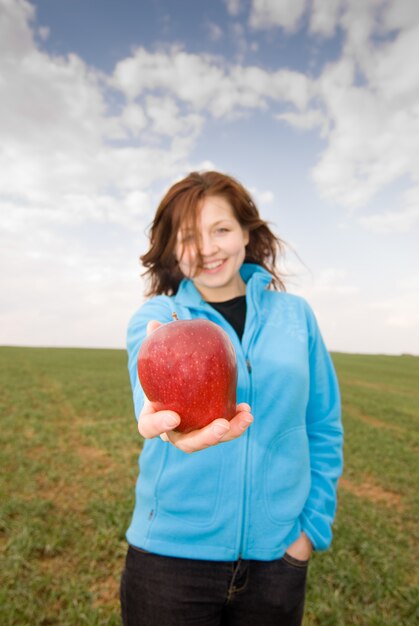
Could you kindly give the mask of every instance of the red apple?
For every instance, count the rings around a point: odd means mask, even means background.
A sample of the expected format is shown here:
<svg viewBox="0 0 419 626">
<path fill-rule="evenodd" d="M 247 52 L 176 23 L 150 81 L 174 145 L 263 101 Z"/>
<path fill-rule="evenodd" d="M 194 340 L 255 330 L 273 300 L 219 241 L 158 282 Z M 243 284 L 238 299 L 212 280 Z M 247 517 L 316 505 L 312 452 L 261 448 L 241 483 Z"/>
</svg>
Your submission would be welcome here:
<svg viewBox="0 0 419 626">
<path fill-rule="evenodd" d="M 237 370 L 235 350 L 226 332 L 216 324 L 205 319 L 183 320 L 175 320 L 159 327 L 146 338 L 141 346 L 138 357 L 138 374 L 143 390 L 155 410 L 173 410 L 181 416 L 181 422 L 175 430 L 184 433 L 201 428 L 217 418 L 232 419 L 236 413 L 236 396 Z"/>
</svg>

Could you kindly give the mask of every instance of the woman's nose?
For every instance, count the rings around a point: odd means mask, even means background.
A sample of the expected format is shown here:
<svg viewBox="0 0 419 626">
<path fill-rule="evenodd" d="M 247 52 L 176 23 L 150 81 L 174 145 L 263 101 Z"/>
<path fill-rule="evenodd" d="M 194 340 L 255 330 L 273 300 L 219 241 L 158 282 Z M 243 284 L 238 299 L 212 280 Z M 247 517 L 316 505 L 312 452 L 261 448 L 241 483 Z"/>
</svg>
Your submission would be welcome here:
<svg viewBox="0 0 419 626">
<path fill-rule="evenodd" d="M 208 235 L 203 235 L 201 241 L 201 254 L 204 256 L 210 256 L 216 252 L 217 248 L 216 244 L 212 237 Z"/>
</svg>

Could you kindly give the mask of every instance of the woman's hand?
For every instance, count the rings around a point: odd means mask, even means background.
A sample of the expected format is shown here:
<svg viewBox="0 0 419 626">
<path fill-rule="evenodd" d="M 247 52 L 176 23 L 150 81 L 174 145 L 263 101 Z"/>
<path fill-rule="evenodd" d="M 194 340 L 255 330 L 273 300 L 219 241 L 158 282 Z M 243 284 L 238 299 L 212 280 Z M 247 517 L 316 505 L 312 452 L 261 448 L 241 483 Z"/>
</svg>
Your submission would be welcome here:
<svg viewBox="0 0 419 626">
<path fill-rule="evenodd" d="M 313 547 L 310 540 L 304 532 L 302 532 L 299 538 L 292 544 L 287 548 L 286 552 L 291 556 L 299 560 L 304 561 L 309 560 L 313 551 Z"/>
<path fill-rule="evenodd" d="M 158 436 L 165 442 L 169 442 L 186 453 L 190 453 L 207 448 L 214 445 L 232 440 L 242 435 L 254 419 L 250 413 L 250 407 L 244 403 L 237 405 L 237 414 L 229 421 L 221 418 L 215 420 L 203 428 L 186 433 L 174 432 L 173 430 L 180 422 L 180 416 L 172 410 L 155 411 L 147 398 L 138 421 L 138 429 L 143 438 L 152 438 Z"/>
<path fill-rule="evenodd" d="M 138 424 L 139 433 L 145 438 L 160 436 L 162 440 L 171 443 L 186 453 L 190 453 L 207 448 L 222 442 L 230 441 L 242 435 L 253 421 L 253 417 L 250 412 L 250 407 L 245 403 L 237 405 L 237 414 L 229 421 L 220 417 L 203 428 L 186 433 L 174 432 L 173 430 L 180 422 L 180 417 L 176 412 L 169 410 L 155 411 L 147 397 L 139 417 Z M 147 335 L 152 332 L 162 324 L 154 320 L 147 325 Z"/>
</svg>

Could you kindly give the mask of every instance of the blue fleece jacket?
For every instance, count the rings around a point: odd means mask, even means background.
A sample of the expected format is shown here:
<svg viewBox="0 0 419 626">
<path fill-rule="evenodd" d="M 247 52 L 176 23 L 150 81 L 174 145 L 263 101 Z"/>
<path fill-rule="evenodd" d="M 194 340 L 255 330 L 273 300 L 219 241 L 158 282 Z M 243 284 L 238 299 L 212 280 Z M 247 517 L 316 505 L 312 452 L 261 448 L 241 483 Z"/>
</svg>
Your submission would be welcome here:
<svg viewBox="0 0 419 626">
<path fill-rule="evenodd" d="M 149 319 L 170 322 L 175 311 L 180 319 L 205 318 L 216 322 L 228 332 L 236 351 L 238 366 L 237 401 L 250 403 L 255 422 L 240 438 L 189 455 L 158 438 L 145 441 L 139 460 L 140 472 L 136 487 L 136 504 L 127 535 L 128 543 L 152 552 L 169 556 L 214 560 L 237 560 L 240 556 L 245 559 L 270 560 L 282 557 L 288 547 L 304 530 L 316 550 L 327 549 L 332 537 L 331 527 L 335 515 L 337 482 L 342 470 L 342 432 L 339 388 L 334 369 L 311 309 L 302 297 L 266 289 L 272 277 L 258 265 L 245 264 L 240 271 L 246 284 L 247 315 L 242 342 L 227 321 L 204 301 L 190 279 L 183 280 L 175 297 L 157 296 L 149 300 L 135 313 L 129 324 L 127 341 L 130 377 L 134 396 L 135 416 L 139 416 L 144 398 L 137 374 L 137 357 Z"/>
</svg>

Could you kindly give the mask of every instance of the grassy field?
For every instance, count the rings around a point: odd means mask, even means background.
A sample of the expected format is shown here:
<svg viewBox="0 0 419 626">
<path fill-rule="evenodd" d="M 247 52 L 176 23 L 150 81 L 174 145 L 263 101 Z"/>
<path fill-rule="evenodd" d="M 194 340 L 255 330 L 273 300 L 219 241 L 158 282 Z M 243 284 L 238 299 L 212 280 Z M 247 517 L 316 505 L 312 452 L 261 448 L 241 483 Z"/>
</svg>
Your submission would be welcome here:
<svg viewBox="0 0 419 626">
<path fill-rule="evenodd" d="M 140 441 L 134 421 L 124 351 L 104 350 L 1 348 L 0 517 L 1 575 L 0 584 L 0 622 L 1 626 L 88 625 L 119 625 L 119 578 L 126 549 L 124 534 L 131 515 Z M 419 357 L 394 357 L 333 354 L 342 389 L 345 436 L 345 471 L 339 489 L 339 505 L 332 550 L 312 556 L 304 626 L 412 626 L 419 623 L 418 578 L 418 477 Z"/>
</svg>

